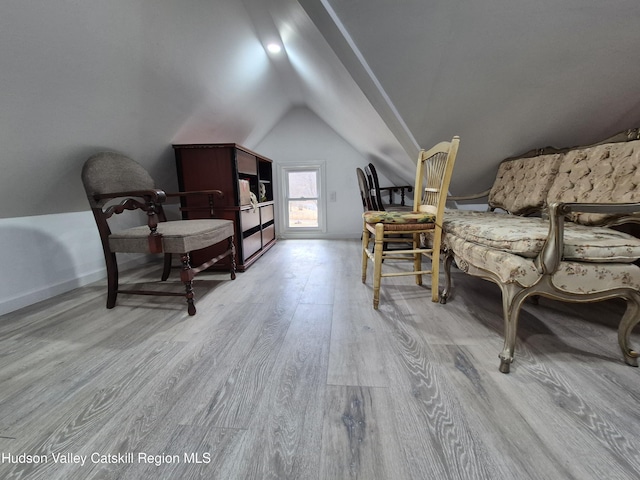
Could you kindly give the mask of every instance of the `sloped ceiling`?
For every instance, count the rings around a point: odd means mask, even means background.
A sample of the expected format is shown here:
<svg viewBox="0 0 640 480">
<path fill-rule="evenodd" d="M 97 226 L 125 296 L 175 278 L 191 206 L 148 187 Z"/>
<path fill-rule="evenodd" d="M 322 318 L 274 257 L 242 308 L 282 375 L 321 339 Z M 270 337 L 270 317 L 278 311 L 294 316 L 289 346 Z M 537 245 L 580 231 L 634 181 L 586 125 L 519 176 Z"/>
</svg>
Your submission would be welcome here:
<svg viewBox="0 0 640 480">
<path fill-rule="evenodd" d="M 412 149 L 407 137 L 425 147 L 456 134 L 461 136 L 461 149 L 451 189 L 455 193 L 477 191 L 491 184 L 497 163 L 502 159 L 538 147 L 552 145 L 561 147 L 594 142 L 625 129 L 640 125 L 640 11 L 635 1 L 554 0 L 487 0 L 479 3 L 457 0 L 299 0 L 360 85 L 407 151 Z"/>
<path fill-rule="evenodd" d="M 263 136 L 290 106 L 242 2 L 235 0 L 145 0 L 133 2 L 125 0 L 71 2 L 67 0 L 50 0 L 46 2 L 1 2 L 0 7 L 0 157 L 0 217 L 13 217 L 84 210 L 88 208 L 79 176 L 83 162 L 91 154 L 104 149 L 123 151 L 143 163 L 161 185 L 171 188 L 176 178 L 171 143 L 174 139 L 241 142 L 252 135 Z"/>
<path fill-rule="evenodd" d="M 282 56 L 272 56 L 272 60 L 282 79 L 291 103 L 296 106 L 303 105 L 309 108 L 371 161 L 388 165 L 389 178 L 407 183 L 398 172 L 409 172 L 408 177 L 413 178 L 414 162 L 418 149 L 414 142 L 406 142 L 400 130 L 392 131 L 387 122 L 394 119 L 384 120 L 373 101 L 377 98 L 369 96 L 363 89 L 363 85 L 356 81 L 356 65 L 350 64 L 339 57 L 332 42 L 342 37 L 330 38 L 331 29 L 335 27 L 334 23 L 324 24 L 319 21 L 327 14 L 324 5 L 319 2 L 300 2 L 293 0 L 243 0 L 255 25 L 260 39 L 265 44 L 273 40 L 280 40 L 285 47 Z M 311 14 L 317 8 L 322 14 L 314 20 Z"/>
<path fill-rule="evenodd" d="M 238 142 L 252 149 L 293 106 L 307 106 L 392 180 L 411 183 L 416 150 L 457 134 L 463 140 L 451 190 L 456 193 L 489 187 L 498 161 L 508 156 L 545 145 L 565 146 L 593 142 L 624 129 L 640 125 L 640 47 L 640 16 L 635 0 L 563 0 L 489 0 L 474 3 L 457 0 L 151 0 L 86 1 L 50 0 L 43 2 L 7 1 L 0 4 L 0 164 L 0 218 L 82 210 L 87 208 L 78 176 L 84 158 L 98 149 L 119 149 L 140 160 L 163 185 L 175 181 L 171 142 Z M 265 54 L 263 43 L 279 39 L 286 48 L 280 58 Z"/>
</svg>

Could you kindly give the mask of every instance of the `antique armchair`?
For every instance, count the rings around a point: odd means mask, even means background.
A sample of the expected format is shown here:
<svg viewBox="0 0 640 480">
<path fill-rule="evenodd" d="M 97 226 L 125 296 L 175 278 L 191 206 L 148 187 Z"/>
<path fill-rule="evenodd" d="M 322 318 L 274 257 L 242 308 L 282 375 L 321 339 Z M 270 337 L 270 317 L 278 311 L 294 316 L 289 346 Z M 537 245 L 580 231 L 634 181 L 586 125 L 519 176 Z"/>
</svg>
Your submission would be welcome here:
<svg viewBox="0 0 640 480">
<path fill-rule="evenodd" d="M 192 192 L 167 193 L 156 188 L 153 180 L 145 169 L 135 161 L 121 154 L 110 152 L 103 152 L 92 156 L 84 164 L 81 177 L 99 231 L 105 259 L 108 279 L 107 308 L 114 308 L 118 293 L 146 295 L 184 296 L 187 301 L 189 315 L 195 315 L 193 279 L 200 272 L 227 256 L 231 257 L 231 279 L 235 279 L 235 252 L 233 240 L 234 226 L 231 220 L 218 219 L 167 221 L 162 205 L 169 196 L 206 195 L 212 205 L 215 196 L 221 196 L 222 192 L 216 190 Z M 170 275 L 172 254 L 180 254 L 182 267 L 180 277 L 185 286 L 185 293 L 129 289 L 120 289 L 116 253 L 131 253 L 164 254 L 164 267 L 161 279 L 165 281 Z M 126 211 L 140 210 L 146 213 L 147 224 L 112 232 L 109 223 L 114 214 L 120 214 Z M 228 241 L 228 248 L 222 253 L 196 267 L 191 266 L 189 253 L 224 241 Z"/>
<path fill-rule="evenodd" d="M 421 150 L 417 163 L 415 183 L 413 211 L 368 211 L 363 213 L 362 260 L 362 281 L 366 282 L 368 260 L 374 263 L 373 280 L 373 306 L 376 310 L 379 305 L 380 290 L 382 277 L 409 275 L 415 275 L 416 284 L 422 285 L 422 274 L 431 274 L 432 301 L 437 302 L 439 298 L 438 281 L 443 217 L 448 189 L 459 145 L 459 139 L 456 135 L 450 142 L 441 142 L 427 151 Z M 413 264 L 412 271 L 382 273 L 382 268 L 384 260 L 410 260 Z M 398 234 L 409 234 L 412 238 L 411 248 L 387 250 L 383 247 L 386 242 L 397 241 Z M 431 259 L 431 270 L 422 270 L 422 259 L 423 255 Z M 369 246 L 372 235 L 374 242 L 373 248 Z"/>
</svg>

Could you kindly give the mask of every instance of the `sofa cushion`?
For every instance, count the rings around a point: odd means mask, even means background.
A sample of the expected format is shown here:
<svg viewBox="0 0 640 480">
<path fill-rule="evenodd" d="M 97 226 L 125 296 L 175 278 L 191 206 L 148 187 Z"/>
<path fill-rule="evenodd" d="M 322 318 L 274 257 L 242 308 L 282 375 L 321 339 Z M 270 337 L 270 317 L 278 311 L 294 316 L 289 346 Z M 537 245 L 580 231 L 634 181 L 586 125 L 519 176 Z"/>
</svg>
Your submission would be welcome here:
<svg viewBox="0 0 640 480">
<path fill-rule="evenodd" d="M 465 240 L 449 233 L 444 234 L 444 243 L 452 249 L 458 267 L 464 271 L 468 271 L 469 264 L 494 274 L 501 283 L 505 284 L 516 283 L 525 288 L 534 285 L 540 277 L 533 260 L 498 250 L 493 250 Z M 587 294 L 610 290 L 612 285 L 640 289 L 640 267 L 630 263 L 582 263 L 571 261 L 562 261 L 552 278 L 552 282 L 556 288 L 568 293 L 579 294 Z"/>
<path fill-rule="evenodd" d="M 526 217 L 488 212 L 453 211 L 447 210 L 443 226 L 446 232 L 478 245 L 528 258 L 535 258 L 540 252 L 548 235 L 549 221 L 538 217 Z M 591 227 L 565 222 L 563 259 L 590 262 L 633 262 L 640 257 L 640 239 L 619 231 L 603 227 Z"/>
<path fill-rule="evenodd" d="M 524 287 L 532 286 L 540 277 L 532 259 L 526 258 L 499 250 L 488 248 L 465 240 L 444 230 L 443 242 L 447 248 L 451 249 L 458 266 L 462 271 L 467 271 L 467 263 L 491 272 L 497 276 L 501 283 L 517 283 Z"/>
<path fill-rule="evenodd" d="M 499 208 L 514 214 L 524 214 L 539 211 L 544 207 L 548 192 L 557 173 L 563 154 L 548 154 L 534 157 L 517 159 L 504 161 L 499 165 L 496 178 L 489 194 L 488 201 L 489 205 L 494 208 Z"/>
<path fill-rule="evenodd" d="M 558 173 L 548 193 L 547 199 L 548 203 L 557 202 L 610 203 L 640 202 L 640 140 L 621 143 L 611 143 L 572 150 L 566 153 L 560 164 Z M 569 219 L 574 222 L 586 225 L 600 224 L 612 220 L 622 215 L 607 215 L 577 212 L 570 214 Z"/>
</svg>

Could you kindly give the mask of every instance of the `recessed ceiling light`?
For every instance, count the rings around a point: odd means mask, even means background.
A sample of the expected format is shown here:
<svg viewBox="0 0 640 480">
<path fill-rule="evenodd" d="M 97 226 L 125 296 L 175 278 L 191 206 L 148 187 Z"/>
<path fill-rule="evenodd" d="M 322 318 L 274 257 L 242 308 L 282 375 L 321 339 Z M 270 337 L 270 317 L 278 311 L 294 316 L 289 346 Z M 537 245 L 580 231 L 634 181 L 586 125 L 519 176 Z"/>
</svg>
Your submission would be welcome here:
<svg viewBox="0 0 640 480">
<path fill-rule="evenodd" d="M 272 53 L 276 54 L 280 52 L 282 48 L 279 44 L 273 43 L 271 43 L 267 45 L 267 50 Z"/>
</svg>

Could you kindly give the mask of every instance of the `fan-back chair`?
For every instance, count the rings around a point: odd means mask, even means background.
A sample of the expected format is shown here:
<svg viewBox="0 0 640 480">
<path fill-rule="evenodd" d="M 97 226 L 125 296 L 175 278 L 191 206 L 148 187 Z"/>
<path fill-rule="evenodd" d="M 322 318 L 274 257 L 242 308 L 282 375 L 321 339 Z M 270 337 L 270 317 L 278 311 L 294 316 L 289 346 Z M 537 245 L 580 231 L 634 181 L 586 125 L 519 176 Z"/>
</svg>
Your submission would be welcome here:
<svg viewBox="0 0 640 480">
<path fill-rule="evenodd" d="M 141 165 L 124 155 L 111 152 L 103 152 L 92 156 L 86 161 L 82 170 L 82 180 L 100 235 L 106 264 L 108 280 L 107 308 L 114 308 L 118 293 L 152 295 L 184 296 L 187 301 L 189 315 L 195 315 L 193 280 L 196 275 L 229 255 L 231 279 L 235 279 L 235 250 L 233 241 L 234 225 L 231 220 L 215 219 L 167 221 L 162 205 L 168 197 L 177 197 L 189 195 L 206 195 L 213 206 L 214 196 L 221 196 L 222 192 L 218 190 L 191 192 L 167 193 L 156 188 L 153 179 Z M 182 266 L 180 277 L 185 286 L 186 293 L 128 289 L 119 289 L 117 253 L 129 253 L 164 254 L 164 267 L 161 279 L 165 281 L 170 275 L 172 254 L 180 254 Z M 109 220 L 115 214 L 121 214 L 126 210 L 143 210 L 147 215 L 147 225 L 138 226 L 115 232 L 110 231 Z M 196 267 L 191 266 L 190 252 L 223 242 L 228 241 L 228 250 Z"/>
<path fill-rule="evenodd" d="M 366 282 L 367 269 L 369 259 L 374 263 L 373 280 L 373 306 L 376 310 L 379 305 L 380 289 L 382 277 L 414 275 L 417 284 L 422 286 L 422 274 L 431 274 L 432 302 L 439 301 L 438 281 L 443 219 L 446 200 L 450 181 L 459 145 L 459 139 L 456 135 L 450 142 L 441 142 L 427 151 L 421 150 L 417 163 L 415 183 L 413 211 L 368 211 L 363 214 L 362 259 L 362 281 Z M 382 247 L 386 242 L 393 241 L 399 233 L 412 235 L 412 248 L 399 250 L 386 250 Z M 413 271 L 381 272 L 384 260 L 409 260 L 413 262 Z M 431 259 L 431 270 L 422 270 L 422 259 L 423 255 Z M 373 235 L 374 247 L 368 246 Z"/>
</svg>

